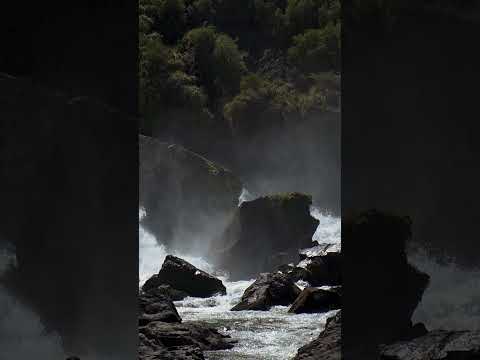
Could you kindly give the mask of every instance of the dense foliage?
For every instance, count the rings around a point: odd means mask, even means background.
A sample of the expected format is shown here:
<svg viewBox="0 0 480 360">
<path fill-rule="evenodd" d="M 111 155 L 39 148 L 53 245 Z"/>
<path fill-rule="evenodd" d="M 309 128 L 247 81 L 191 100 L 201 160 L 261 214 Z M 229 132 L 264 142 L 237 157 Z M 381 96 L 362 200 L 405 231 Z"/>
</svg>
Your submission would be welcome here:
<svg viewBox="0 0 480 360">
<path fill-rule="evenodd" d="M 215 134 L 249 135 L 253 132 L 290 121 L 299 121 L 312 111 L 327 111 L 331 107 L 338 107 L 340 59 L 340 0 L 140 0 L 139 18 L 140 68 L 140 102 L 143 120 L 141 132 L 161 137 L 180 137 L 177 141 L 186 141 L 179 134 L 184 130 L 203 132 L 207 139 Z"/>
</svg>

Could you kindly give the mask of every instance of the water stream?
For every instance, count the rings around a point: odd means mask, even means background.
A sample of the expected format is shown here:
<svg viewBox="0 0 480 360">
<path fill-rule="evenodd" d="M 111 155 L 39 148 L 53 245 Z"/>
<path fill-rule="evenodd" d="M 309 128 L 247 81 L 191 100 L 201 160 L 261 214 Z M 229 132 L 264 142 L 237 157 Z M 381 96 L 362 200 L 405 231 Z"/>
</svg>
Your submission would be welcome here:
<svg viewBox="0 0 480 360">
<path fill-rule="evenodd" d="M 245 289 L 252 283 L 254 279 L 232 282 L 228 280 L 228 275 L 218 274 L 212 266 L 202 258 L 170 251 L 170 253 L 184 259 L 200 269 L 219 277 L 227 288 L 227 294 L 223 296 L 216 296 L 205 299 L 189 297 L 181 301 L 174 302 L 183 321 L 199 321 L 210 324 L 221 332 L 229 335 L 238 342 L 235 347 L 229 350 L 205 352 L 206 359 L 213 360 L 238 360 L 243 359 L 256 360 L 286 360 L 294 357 L 298 349 L 318 336 L 328 317 L 332 316 L 335 312 L 311 314 L 288 314 L 288 307 L 282 306 L 273 307 L 270 311 L 229 311 L 232 307 L 238 303 Z M 156 238 L 140 225 L 139 229 L 140 241 L 140 250 L 139 273 L 140 285 L 152 275 L 158 272 L 167 253 L 166 248 L 157 242 Z M 341 225 L 339 218 L 321 213 L 318 209 L 312 207 L 311 214 L 320 221 L 319 225 L 312 239 L 322 243 L 333 243 L 340 244 Z M 145 216 L 141 209 L 140 218 Z"/>
</svg>

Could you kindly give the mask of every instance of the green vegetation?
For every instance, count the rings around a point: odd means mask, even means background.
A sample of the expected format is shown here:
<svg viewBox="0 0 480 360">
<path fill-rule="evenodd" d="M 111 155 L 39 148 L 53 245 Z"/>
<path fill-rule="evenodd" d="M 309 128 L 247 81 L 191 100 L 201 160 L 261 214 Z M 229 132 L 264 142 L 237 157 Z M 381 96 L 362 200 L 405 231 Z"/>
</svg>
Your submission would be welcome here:
<svg viewBox="0 0 480 360">
<path fill-rule="evenodd" d="M 141 131 L 146 134 L 162 137 L 181 137 L 183 133 L 199 130 L 196 141 L 210 142 L 212 136 L 223 136 L 250 135 L 258 131 L 300 120 L 314 111 L 327 111 L 329 105 L 339 103 L 330 99 L 339 96 L 338 75 L 340 68 L 340 4 L 338 0 L 140 0 L 139 17 L 139 30 L 140 55 L 139 64 L 140 84 L 139 99 L 143 121 Z"/>
</svg>

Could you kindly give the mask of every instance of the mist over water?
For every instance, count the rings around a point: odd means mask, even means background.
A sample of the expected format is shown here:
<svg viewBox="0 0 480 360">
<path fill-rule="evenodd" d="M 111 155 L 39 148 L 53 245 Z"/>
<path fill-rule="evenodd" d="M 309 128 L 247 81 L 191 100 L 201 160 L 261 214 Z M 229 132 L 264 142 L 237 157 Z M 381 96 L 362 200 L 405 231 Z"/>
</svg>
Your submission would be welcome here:
<svg viewBox="0 0 480 360">
<path fill-rule="evenodd" d="M 466 330 L 480 330 L 480 268 L 474 269 L 461 268 L 452 261 L 441 263 L 429 256 L 425 250 L 421 249 L 415 249 L 410 252 L 409 259 L 416 267 L 430 275 L 430 284 L 424 294 L 421 302 L 417 308 L 413 316 L 413 322 L 422 322 L 426 325 L 428 329 L 435 329 L 440 328 L 445 329 Z"/>
<path fill-rule="evenodd" d="M 51 333 L 47 332 L 38 316 L 24 304 L 21 302 L 8 290 L 4 286 L 0 285 L 0 359 L 8 359 L 29 360 L 33 358 L 59 360 L 65 358 L 60 336 L 55 333 Z M 15 266 L 16 262 L 15 254 L 8 248 L 0 248 L 0 277 L 12 266 Z"/>
<path fill-rule="evenodd" d="M 336 313 L 336 311 L 312 314 L 289 314 L 287 306 L 277 306 L 268 311 L 230 311 L 231 308 L 239 302 L 246 288 L 253 283 L 255 279 L 247 279 L 233 282 L 228 280 L 228 274 L 218 273 L 204 258 L 191 254 L 180 253 L 172 249 L 168 249 L 141 225 L 141 219 L 146 215 L 144 209 L 139 209 L 139 216 L 140 221 L 139 230 L 139 278 L 140 286 L 151 276 L 159 271 L 167 254 L 172 254 L 184 259 L 200 269 L 219 277 L 226 287 L 227 292 L 225 296 L 218 295 L 206 299 L 189 297 L 181 301 L 175 302 L 176 308 L 184 321 L 199 321 L 210 324 L 221 332 L 229 335 L 238 342 L 233 349 L 205 353 L 206 359 L 213 360 L 239 359 L 260 360 L 284 360 L 291 359 L 296 353 L 299 348 L 318 336 L 328 318 Z M 341 234 L 341 218 L 324 213 L 312 205 L 310 214 L 321 222 L 312 238 L 320 243 L 340 244 Z M 251 201 L 256 197 L 244 189 L 239 198 L 239 207 L 243 201 Z"/>
</svg>

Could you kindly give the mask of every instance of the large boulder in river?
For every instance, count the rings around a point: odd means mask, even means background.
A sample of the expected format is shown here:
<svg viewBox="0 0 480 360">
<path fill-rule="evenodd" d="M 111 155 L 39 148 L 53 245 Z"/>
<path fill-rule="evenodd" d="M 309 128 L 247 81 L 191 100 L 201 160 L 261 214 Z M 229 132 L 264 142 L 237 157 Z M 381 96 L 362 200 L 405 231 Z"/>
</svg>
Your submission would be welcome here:
<svg viewBox="0 0 480 360">
<path fill-rule="evenodd" d="M 288 312 L 297 314 L 302 313 L 309 313 L 324 312 L 341 308 L 341 297 L 339 289 L 325 289 L 309 287 L 302 290 L 300 294 L 291 306 Z"/>
<path fill-rule="evenodd" d="M 309 343 L 298 350 L 297 354 L 293 360 L 338 360 L 342 359 L 341 342 L 341 332 L 342 328 L 341 319 L 341 312 L 339 312 L 333 317 L 328 319 L 325 328 L 318 338 Z"/>
<path fill-rule="evenodd" d="M 296 262 L 298 257 L 298 249 L 310 246 L 312 242 L 312 237 L 317 227 L 319 222 L 310 215 L 311 197 L 300 193 L 287 193 L 262 197 L 251 201 L 243 202 L 226 230 L 213 245 L 212 250 L 216 255 L 218 266 L 228 270 L 232 279 L 251 278 L 262 272 L 272 271 L 277 265 L 275 258 L 280 257 L 282 262 Z"/>
<path fill-rule="evenodd" d="M 139 179 L 139 201 L 141 206 L 145 208 L 146 214 L 141 223 L 156 236 L 163 244 L 168 245 L 174 240 L 181 239 L 174 244 L 177 249 L 191 251 L 193 246 L 198 246 L 201 251 L 209 247 L 204 243 L 220 230 L 225 227 L 238 205 L 238 199 L 242 189 L 242 185 L 239 179 L 227 169 L 179 145 L 165 143 L 155 139 L 139 135 L 139 154 L 140 158 Z"/>
<path fill-rule="evenodd" d="M 280 273 L 262 273 L 253 284 L 246 289 L 241 299 L 241 302 L 232 308 L 231 311 L 254 310 L 269 310 L 272 306 L 279 305 L 290 305 L 297 297 L 301 291 L 291 280 L 288 276 Z"/>
<path fill-rule="evenodd" d="M 381 352 L 381 359 L 384 360 L 470 360 L 476 360 L 480 359 L 480 331 L 452 331 L 437 330 L 429 332 L 425 335 L 409 341 L 398 342 L 387 346 L 383 346 Z"/>
<path fill-rule="evenodd" d="M 168 285 L 189 295 L 189 296 L 206 298 L 218 294 L 226 295 L 226 289 L 221 280 L 218 279 L 199 269 L 182 259 L 168 254 L 158 274 L 154 275 L 146 281 L 142 288 L 143 291 L 148 292 L 157 288 L 162 285 Z"/>
<path fill-rule="evenodd" d="M 344 263 L 346 267 L 344 270 L 346 283 L 342 290 L 342 308 L 349 313 L 343 324 L 343 355 L 346 360 L 362 358 L 378 358 L 378 346 L 402 340 L 413 332 L 411 318 L 429 282 L 429 276 L 418 270 L 408 262 L 405 249 L 406 243 L 411 237 L 411 219 L 377 211 L 369 211 L 345 216 L 342 222 L 342 242 L 349 250 L 342 253 Z"/>
</svg>

